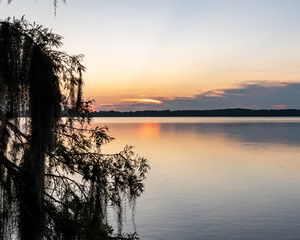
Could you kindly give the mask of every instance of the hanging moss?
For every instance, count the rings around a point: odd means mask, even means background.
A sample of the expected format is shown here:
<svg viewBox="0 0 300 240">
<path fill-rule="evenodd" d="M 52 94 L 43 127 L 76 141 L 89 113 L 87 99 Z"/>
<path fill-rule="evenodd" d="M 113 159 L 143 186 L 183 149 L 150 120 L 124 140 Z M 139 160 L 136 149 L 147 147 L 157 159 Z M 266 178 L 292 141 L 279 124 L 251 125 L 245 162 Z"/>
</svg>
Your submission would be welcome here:
<svg viewBox="0 0 300 240">
<path fill-rule="evenodd" d="M 112 239 L 112 230 L 107 224 L 107 204 L 114 206 L 118 213 L 119 219 L 119 234 L 121 234 L 123 211 L 123 206 L 126 201 L 134 207 L 136 197 L 141 195 L 144 189 L 143 181 L 149 168 L 146 159 L 136 156 L 130 147 L 125 147 L 123 151 L 117 154 L 108 155 L 101 153 L 101 147 L 113 139 L 107 133 L 108 129 L 97 127 L 93 129 L 89 124 L 91 120 L 91 101 L 82 101 L 82 87 L 83 83 L 82 74 L 85 70 L 81 63 L 82 55 L 71 56 L 58 50 L 62 43 L 62 37 L 39 25 L 29 23 L 23 19 L 11 21 L 8 19 L 0 22 L 0 177 L 0 239 L 10 239 L 18 235 L 19 240 L 29 239 L 33 240 L 46 239 Z M 136 235 L 121 236 L 117 239 L 137 239 Z M 76 181 L 80 175 L 82 180 Z"/>
</svg>

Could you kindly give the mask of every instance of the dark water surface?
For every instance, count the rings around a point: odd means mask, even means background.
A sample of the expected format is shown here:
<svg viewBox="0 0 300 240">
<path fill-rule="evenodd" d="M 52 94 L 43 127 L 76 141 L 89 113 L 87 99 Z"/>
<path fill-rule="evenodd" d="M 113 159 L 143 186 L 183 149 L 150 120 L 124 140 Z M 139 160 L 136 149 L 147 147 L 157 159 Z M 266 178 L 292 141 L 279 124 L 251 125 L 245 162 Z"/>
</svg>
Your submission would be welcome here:
<svg viewBox="0 0 300 240">
<path fill-rule="evenodd" d="M 117 152 L 127 144 L 134 145 L 137 153 L 146 157 L 149 161 L 152 168 L 148 176 L 146 184 L 146 193 L 138 200 L 135 218 L 136 228 L 142 240 L 165 240 L 220 239 L 225 240 L 240 239 L 300 239 L 300 118 L 94 118 L 95 125 L 107 125 L 116 140 L 105 148 L 105 152 Z M 130 212 L 124 230 L 133 231 Z"/>
</svg>

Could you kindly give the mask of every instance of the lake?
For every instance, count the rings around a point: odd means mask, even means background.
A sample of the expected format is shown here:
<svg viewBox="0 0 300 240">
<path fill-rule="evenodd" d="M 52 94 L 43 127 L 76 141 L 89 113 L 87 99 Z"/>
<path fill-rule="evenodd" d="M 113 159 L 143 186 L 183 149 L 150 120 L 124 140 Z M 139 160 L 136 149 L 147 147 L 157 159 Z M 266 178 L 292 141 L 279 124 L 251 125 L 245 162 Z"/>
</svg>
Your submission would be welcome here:
<svg viewBox="0 0 300 240">
<path fill-rule="evenodd" d="M 105 152 L 118 152 L 127 144 L 135 146 L 135 151 L 148 159 L 151 167 L 146 183 L 146 192 L 137 202 L 135 221 L 137 231 L 142 240 L 188 240 L 197 239 L 206 240 L 220 239 L 224 240 L 245 239 L 300 239 L 300 118 L 203 118 L 94 118 L 94 125 L 106 125 L 110 128 L 110 132 L 116 139 L 104 148 Z M 124 231 L 134 231 L 130 213 L 128 213 Z"/>
</svg>

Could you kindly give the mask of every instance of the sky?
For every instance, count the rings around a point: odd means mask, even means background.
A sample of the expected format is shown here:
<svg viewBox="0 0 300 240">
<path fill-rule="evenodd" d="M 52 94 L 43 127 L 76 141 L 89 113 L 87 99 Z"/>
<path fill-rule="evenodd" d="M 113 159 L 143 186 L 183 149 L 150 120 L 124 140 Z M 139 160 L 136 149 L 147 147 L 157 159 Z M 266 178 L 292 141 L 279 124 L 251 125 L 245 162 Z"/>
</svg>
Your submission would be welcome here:
<svg viewBox="0 0 300 240">
<path fill-rule="evenodd" d="M 59 0 L 55 17 L 52 0 L 15 0 L 7 6 L 7 1 L 3 0 L 0 4 L 0 15 L 2 20 L 11 17 L 21 18 L 23 14 L 28 21 L 41 24 L 64 37 L 62 50 L 72 54 L 81 54 L 85 56 L 83 62 L 87 69 L 85 76 L 84 97 L 96 100 L 93 104 L 94 110 L 110 110 L 129 111 L 155 109 L 186 110 L 232 108 L 239 107 L 258 109 L 300 108 L 300 24 L 300 1 L 296 0 L 124 0 L 67 0 L 65 4 Z"/>
</svg>

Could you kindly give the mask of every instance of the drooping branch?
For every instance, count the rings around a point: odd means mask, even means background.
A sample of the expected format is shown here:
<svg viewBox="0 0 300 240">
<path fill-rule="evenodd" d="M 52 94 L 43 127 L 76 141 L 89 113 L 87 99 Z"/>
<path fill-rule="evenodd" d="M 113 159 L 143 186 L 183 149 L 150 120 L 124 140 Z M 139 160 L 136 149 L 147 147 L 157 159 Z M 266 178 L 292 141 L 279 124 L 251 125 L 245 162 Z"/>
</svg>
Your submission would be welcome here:
<svg viewBox="0 0 300 240">
<path fill-rule="evenodd" d="M 61 45 L 61 36 L 55 34 L 39 25 L 28 23 L 25 19 L 0 21 L 0 89 L 1 93 L 0 120 L 0 192 L 3 203 L 15 201 L 9 205 L 7 210 L 0 206 L 0 237 L 5 238 L 2 233 L 10 219 L 17 219 L 18 223 L 14 227 L 11 232 L 20 232 L 19 239 L 39 240 L 44 237 L 48 239 L 112 239 L 112 232 L 107 224 L 107 206 L 113 206 L 117 210 L 120 227 L 122 222 L 124 206 L 126 202 L 134 204 L 136 198 L 140 196 L 144 190 L 143 180 L 149 168 L 146 159 L 135 155 L 131 146 L 127 146 L 119 154 L 102 154 L 102 146 L 112 141 L 113 137 L 109 136 L 107 127 L 101 127 L 91 128 L 91 101 L 84 101 L 82 97 L 83 73 L 85 69 L 81 63 L 82 55 L 69 55 L 56 49 Z M 21 121 L 19 117 L 25 117 L 26 121 Z M 13 209 L 17 209 L 17 215 Z M 7 232 L 6 238 L 10 237 Z"/>
<path fill-rule="evenodd" d="M 15 179 L 19 179 L 20 175 L 20 171 L 19 167 L 4 156 L 5 155 L 0 154 L 0 165 L 1 165 L 7 169 Z"/>
<path fill-rule="evenodd" d="M 58 0 L 53 0 L 54 12 L 55 16 L 56 16 L 56 12 L 57 8 Z M 9 4 L 14 0 L 7 0 L 7 3 Z M 63 3 L 66 3 L 66 0 L 62 0 Z"/>
</svg>

